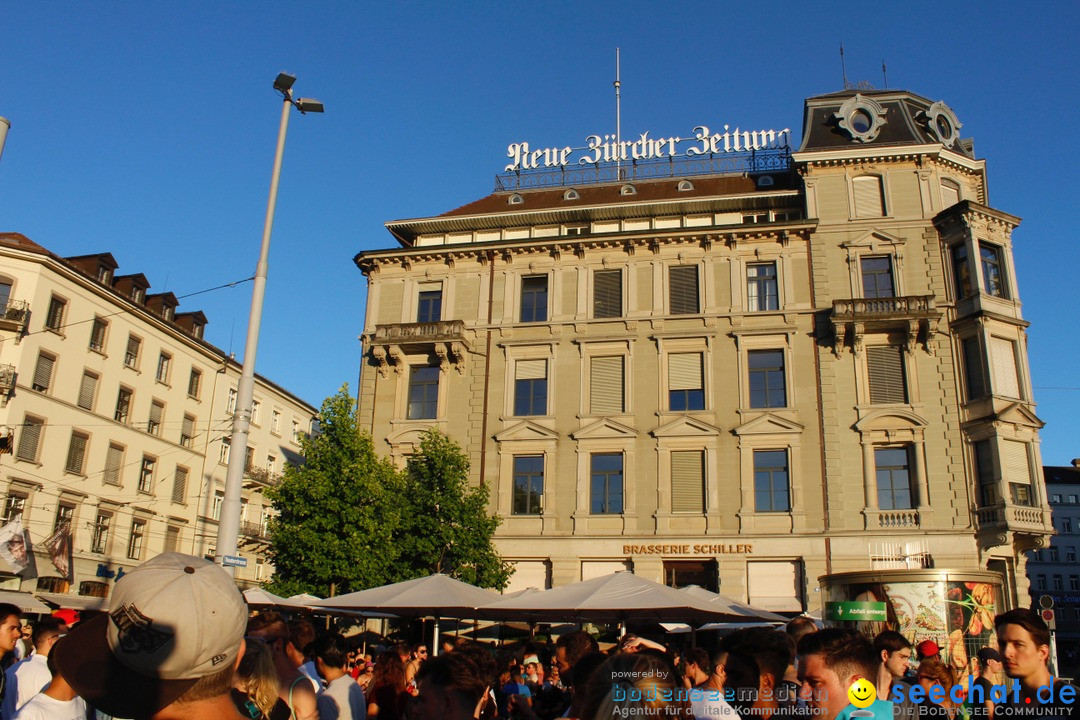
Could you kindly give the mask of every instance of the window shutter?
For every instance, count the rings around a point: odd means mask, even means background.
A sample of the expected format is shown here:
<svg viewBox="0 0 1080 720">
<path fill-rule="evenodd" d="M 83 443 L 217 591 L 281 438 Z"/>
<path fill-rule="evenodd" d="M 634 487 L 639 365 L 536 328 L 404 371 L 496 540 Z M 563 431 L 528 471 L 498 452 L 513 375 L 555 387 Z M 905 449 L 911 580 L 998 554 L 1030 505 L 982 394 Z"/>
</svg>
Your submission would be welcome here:
<svg viewBox="0 0 1080 720">
<path fill-rule="evenodd" d="M 1001 440 L 1000 444 L 1005 478 L 1008 483 L 1031 485 L 1030 469 L 1026 443 L 1007 440 Z"/>
<path fill-rule="evenodd" d="M 82 472 L 86 446 L 88 438 L 84 435 L 73 433 L 71 439 L 66 465 L 66 470 L 77 474 Z"/>
<path fill-rule="evenodd" d="M 613 318 L 622 316 L 622 270 L 605 270 L 594 272 L 594 318 Z"/>
<path fill-rule="evenodd" d="M 182 429 L 181 434 L 182 438 L 188 438 L 190 444 L 190 439 L 194 437 L 194 418 L 188 415 L 185 415 L 182 422 Z"/>
<path fill-rule="evenodd" d="M 26 417 L 22 430 L 22 434 L 16 456 L 21 459 L 32 461 L 36 461 L 38 448 L 43 422 Z"/>
<path fill-rule="evenodd" d="M 174 552 L 178 549 L 180 529 L 174 526 L 169 526 L 167 529 L 164 544 L 164 552 Z"/>
<path fill-rule="evenodd" d="M 156 426 L 162 423 L 163 406 L 156 402 L 151 405 L 149 417 L 150 423 Z"/>
<path fill-rule="evenodd" d="M 959 202 L 959 186 L 948 180 L 942 180 L 941 185 L 942 209 L 948 208 Z"/>
<path fill-rule="evenodd" d="M 516 363 L 516 374 L 515 378 L 519 380 L 536 379 L 546 379 L 546 360 L 540 359 L 533 360 L 521 360 Z"/>
<path fill-rule="evenodd" d="M 981 355 L 978 338 L 969 338 L 962 342 L 968 392 L 968 399 L 981 398 L 985 393 Z"/>
<path fill-rule="evenodd" d="M 673 512 L 704 512 L 704 472 L 703 453 L 699 451 L 680 451 L 671 453 L 671 479 L 672 485 L 671 508 Z"/>
<path fill-rule="evenodd" d="M 803 608 L 800 590 L 802 579 L 801 567 L 798 562 L 786 561 L 766 562 L 756 561 L 747 563 L 747 582 L 749 602 L 753 605 L 774 611 L 789 612 L 801 612 Z"/>
<path fill-rule="evenodd" d="M 96 387 L 97 377 L 89 373 L 84 373 L 81 383 L 77 402 L 78 406 L 88 410 L 92 409 Z"/>
<path fill-rule="evenodd" d="M 590 409 L 592 414 L 615 414 L 624 412 L 623 393 L 623 357 L 618 355 L 613 357 L 597 357 L 591 359 L 591 376 Z"/>
<path fill-rule="evenodd" d="M 50 385 L 55 360 L 51 357 L 43 354 L 38 356 L 33 381 L 33 388 L 41 390 L 48 390 Z"/>
<path fill-rule="evenodd" d="M 120 471 L 122 460 L 123 450 L 116 446 L 110 445 L 107 455 L 104 478 L 104 483 L 115 485 L 120 485 Z"/>
<path fill-rule="evenodd" d="M 127 347 L 127 356 L 134 361 L 138 356 L 141 343 L 140 339 L 134 336 L 129 336 Z"/>
<path fill-rule="evenodd" d="M 890 404 L 907 402 L 906 388 L 902 355 L 902 351 L 899 347 L 891 346 L 877 346 L 867 348 L 867 363 L 870 391 L 871 404 Z"/>
<path fill-rule="evenodd" d="M 174 482 L 172 492 L 172 503 L 182 504 L 186 501 L 186 497 L 188 474 L 188 470 L 178 466 L 175 471 L 174 478 Z"/>
<path fill-rule="evenodd" d="M 668 359 L 669 379 L 669 390 L 698 390 L 703 389 L 702 376 L 702 357 L 700 353 L 678 353 L 670 355 Z"/>
<path fill-rule="evenodd" d="M 670 313 L 674 315 L 683 314 L 695 314 L 699 312 L 698 293 L 698 269 L 696 265 L 674 266 L 669 268 Z"/>
<path fill-rule="evenodd" d="M 877 176 L 862 176 L 854 178 L 852 182 L 855 205 L 855 218 L 884 217 L 884 209 L 882 179 Z"/>
<path fill-rule="evenodd" d="M 1011 341 L 993 336 L 990 341 L 990 347 L 994 381 L 994 394 L 1014 398 L 1020 397 L 1015 355 L 1015 344 Z"/>
</svg>

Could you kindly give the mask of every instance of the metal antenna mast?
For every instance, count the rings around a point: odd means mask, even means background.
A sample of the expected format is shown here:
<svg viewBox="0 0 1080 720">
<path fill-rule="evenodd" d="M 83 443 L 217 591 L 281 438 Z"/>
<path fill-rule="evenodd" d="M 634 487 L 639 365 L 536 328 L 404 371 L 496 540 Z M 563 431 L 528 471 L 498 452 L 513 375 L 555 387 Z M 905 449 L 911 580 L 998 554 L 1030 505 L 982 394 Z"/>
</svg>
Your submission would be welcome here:
<svg viewBox="0 0 1080 720">
<path fill-rule="evenodd" d="M 884 84 L 884 88 L 888 90 L 887 71 L 886 64 L 884 60 L 882 62 L 882 68 Z"/>
<path fill-rule="evenodd" d="M 620 69 L 620 48 L 616 47 L 616 77 L 614 83 L 616 103 L 616 142 L 615 146 L 616 152 L 617 176 L 620 180 L 623 179 L 621 168 L 622 151 L 621 146 L 621 92 Z"/>
<path fill-rule="evenodd" d="M 843 88 L 847 90 L 849 86 L 846 74 L 846 67 L 844 55 L 844 48 L 841 42 L 840 49 L 840 55 L 842 66 Z"/>
</svg>

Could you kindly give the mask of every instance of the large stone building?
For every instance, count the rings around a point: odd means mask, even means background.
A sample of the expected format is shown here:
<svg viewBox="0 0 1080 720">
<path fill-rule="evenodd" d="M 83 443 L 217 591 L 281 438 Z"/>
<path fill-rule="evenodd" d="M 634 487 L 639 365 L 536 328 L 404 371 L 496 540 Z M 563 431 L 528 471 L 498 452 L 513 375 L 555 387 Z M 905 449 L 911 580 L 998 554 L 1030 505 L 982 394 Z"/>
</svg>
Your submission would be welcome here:
<svg viewBox="0 0 1080 720">
<path fill-rule="evenodd" d="M 694 582 L 775 610 L 798 611 L 819 606 L 817 577 L 838 572 L 902 566 L 1000 571 L 1014 603 L 1027 549 L 1043 546 L 1053 529 L 1040 476 L 1040 451 L 1011 237 L 1019 219 L 989 206 L 984 161 L 976 159 L 951 108 L 906 91 L 848 91 L 807 99 L 801 144 L 795 153 L 786 148 L 787 131 L 697 133 L 691 140 L 591 138 L 585 165 L 571 148 L 534 150 L 517 143 L 493 194 L 442 215 L 387 223 L 400 247 L 357 254 L 368 288 L 360 401 L 361 420 L 385 452 L 401 462 L 429 426 L 444 430 L 469 452 L 475 481 L 491 486 L 493 507 L 504 519 L 497 536 L 498 549 L 517 566 L 512 587 L 561 585 L 620 568 L 678 585 Z"/>
<path fill-rule="evenodd" d="M 0 428 L 6 452 L 0 456 L 4 524 L 19 519 L 34 549 L 34 567 L 15 575 L 0 561 L 0 588 L 36 592 L 62 604 L 78 607 L 81 596 L 104 597 L 123 571 L 158 553 L 172 549 L 197 555 L 213 555 L 228 458 L 232 415 L 240 365 L 202 338 L 206 319 L 202 312 L 181 312 L 174 293 L 151 293 L 149 280 L 142 274 L 117 275 L 117 261 L 108 253 L 62 259 L 20 234 L 0 234 Z M 268 504 L 261 490 L 278 480 L 285 463 L 299 460 L 298 435 L 308 431 L 316 409 L 265 378 L 257 377 L 252 428 L 247 449 L 241 553 L 250 562 L 236 574 L 242 586 L 268 579 L 273 570 L 266 561 Z M 41 542 L 66 522 L 71 527 L 73 563 L 67 578 L 56 570 Z"/>
</svg>

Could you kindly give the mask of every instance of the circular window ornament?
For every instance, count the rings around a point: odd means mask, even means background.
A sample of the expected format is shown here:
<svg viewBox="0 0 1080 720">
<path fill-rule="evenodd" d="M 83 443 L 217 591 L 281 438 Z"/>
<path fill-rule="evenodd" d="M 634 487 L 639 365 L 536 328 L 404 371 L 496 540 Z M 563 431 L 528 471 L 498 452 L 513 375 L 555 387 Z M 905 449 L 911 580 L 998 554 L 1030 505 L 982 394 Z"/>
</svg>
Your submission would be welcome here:
<svg viewBox="0 0 1080 720">
<path fill-rule="evenodd" d="M 959 139 L 959 128 L 963 126 L 958 120 L 953 110 L 942 102 L 938 101 L 934 103 L 921 114 L 929 132 L 945 147 L 952 148 Z"/>
<path fill-rule="evenodd" d="M 837 125 L 849 135 L 853 141 L 865 143 L 873 141 L 887 122 L 885 118 L 885 109 L 877 102 L 860 94 L 856 94 L 844 102 L 834 116 L 837 121 Z"/>
</svg>

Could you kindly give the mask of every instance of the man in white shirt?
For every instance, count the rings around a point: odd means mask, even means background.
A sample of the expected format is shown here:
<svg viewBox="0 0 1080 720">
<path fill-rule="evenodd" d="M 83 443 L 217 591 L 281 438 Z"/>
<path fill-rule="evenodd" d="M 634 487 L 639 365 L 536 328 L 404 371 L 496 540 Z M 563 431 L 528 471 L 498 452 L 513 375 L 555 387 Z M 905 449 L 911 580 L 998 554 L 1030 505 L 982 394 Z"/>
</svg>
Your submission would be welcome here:
<svg viewBox="0 0 1080 720">
<path fill-rule="evenodd" d="M 367 705 L 364 691 L 346 671 L 347 655 L 343 637 L 337 633 L 331 633 L 316 640 L 311 648 L 318 674 L 328 683 L 326 689 L 319 694 L 317 701 L 320 720 L 366 720 L 366 711 Z"/>
<path fill-rule="evenodd" d="M 14 720 L 85 720 L 87 716 L 87 705 L 57 671 L 54 662 L 54 654 L 50 654 L 47 663 L 48 669 L 52 674 L 52 679 L 47 688 L 32 698 L 15 713 Z"/>
<path fill-rule="evenodd" d="M 39 621 L 34 627 L 31 638 L 34 649 L 33 654 L 10 667 L 5 673 L 6 689 L 3 704 L 0 708 L 0 719 L 5 720 L 12 720 L 18 710 L 37 694 L 46 688 L 52 680 L 52 675 L 47 665 L 47 658 L 52 648 L 62 635 L 62 629 L 66 628 L 60 620 L 55 618 L 46 618 Z"/>
</svg>

